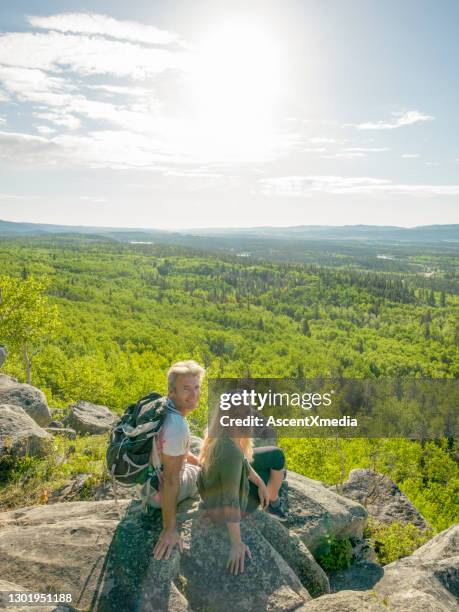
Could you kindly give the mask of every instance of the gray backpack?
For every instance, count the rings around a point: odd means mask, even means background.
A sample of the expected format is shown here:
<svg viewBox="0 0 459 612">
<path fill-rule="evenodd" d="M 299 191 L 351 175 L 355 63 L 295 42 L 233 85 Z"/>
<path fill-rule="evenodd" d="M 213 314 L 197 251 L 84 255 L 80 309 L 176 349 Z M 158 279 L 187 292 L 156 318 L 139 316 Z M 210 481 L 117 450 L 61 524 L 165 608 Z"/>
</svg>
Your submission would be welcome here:
<svg viewBox="0 0 459 612">
<path fill-rule="evenodd" d="M 108 471 L 112 479 L 115 500 L 117 504 L 117 485 L 128 488 L 147 482 L 152 489 L 159 490 L 160 474 L 162 470 L 161 462 L 157 448 L 157 439 L 169 410 L 174 407 L 170 399 L 162 396 L 158 393 L 151 393 L 135 403 L 128 406 L 123 416 L 112 426 L 109 443 L 106 453 L 106 463 Z M 151 456 L 153 460 L 153 466 L 150 460 Z"/>
</svg>

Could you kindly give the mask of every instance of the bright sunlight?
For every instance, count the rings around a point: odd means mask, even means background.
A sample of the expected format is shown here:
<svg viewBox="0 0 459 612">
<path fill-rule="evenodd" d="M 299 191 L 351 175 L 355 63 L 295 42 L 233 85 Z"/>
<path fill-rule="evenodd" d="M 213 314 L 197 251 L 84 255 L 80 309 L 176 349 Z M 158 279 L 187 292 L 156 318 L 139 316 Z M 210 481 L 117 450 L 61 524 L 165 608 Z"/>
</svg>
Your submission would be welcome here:
<svg viewBox="0 0 459 612">
<path fill-rule="evenodd" d="M 194 51 L 189 73 L 190 81 L 190 106 L 194 124 L 194 137 L 199 140 L 193 143 L 193 149 L 205 157 L 246 160 L 252 158 L 268 157 L 273 139 L 275 112 L 279 105 L 283 84 L 283 73 L 280 47 L 272 32 L 248 22 L 232 22 L 214 30 L 210 35 L 204 36 L 200 44 Z"/>
</svg>

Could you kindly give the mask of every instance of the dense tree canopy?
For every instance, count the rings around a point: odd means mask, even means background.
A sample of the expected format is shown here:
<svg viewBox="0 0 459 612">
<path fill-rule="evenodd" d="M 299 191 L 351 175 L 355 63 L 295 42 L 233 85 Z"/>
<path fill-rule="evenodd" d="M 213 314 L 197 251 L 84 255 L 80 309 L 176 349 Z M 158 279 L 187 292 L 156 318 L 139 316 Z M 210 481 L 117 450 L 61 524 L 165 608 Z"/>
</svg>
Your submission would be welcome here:
<svg viewBox="0 0 459 612">
<path fill-rule="evenodd" d="M 107 405 L 117 411 L 150 390 L 166 391 L 165 374 L 171 362 L 191 357 L 205 365 L 209 376 L 295 377 L 336 376 L 352 378 L 405 377 L 457 378 L 459 374 L 459 302 L 457 281 L 445 258 L 439 258 L 445 267 L 435 282 L 415 273 L 323 268 L 315 264 L 278 263 L 196 252 L 179 247 L 159 245 L 132 245 L 100 240 L 67 237 L 63 240 L 13 240 L 0 242 L 0 264 L 3 287 L 15 287 L 16 295 L 23 295 L 17 306 L 30 314 L 36 334 L 45 332 L 57 309 L 61 323 L 34 359 L 34 383 L 46 392 L 51 406 L 62 407 L 79 398 Z M 369 440 L 343 441 L 340 450 L 322 440 L 283 440 L 292 467 L 314 478 L 338 482 L 342 464 L 346 470 L 374 462 L 377 468 L 391 475 L 440 529 L 450 523 L 457 508 L 459 484 L 455 440 L 423 444 L 393 440 L 379 443 Z M 24 379 L 22 356 L 15 349 L 14 318 L 3 324 L 0 341 L 13 349 L 4 367 L 6 372 Z M 203 399 L 192 419 L 200 430 L 206 425 L 206 386 Z M 42 277 L 48 277 L 47 302 L 43 296 Z M 24 334 L 18 318 L 18 338 Z"/>
</svg>

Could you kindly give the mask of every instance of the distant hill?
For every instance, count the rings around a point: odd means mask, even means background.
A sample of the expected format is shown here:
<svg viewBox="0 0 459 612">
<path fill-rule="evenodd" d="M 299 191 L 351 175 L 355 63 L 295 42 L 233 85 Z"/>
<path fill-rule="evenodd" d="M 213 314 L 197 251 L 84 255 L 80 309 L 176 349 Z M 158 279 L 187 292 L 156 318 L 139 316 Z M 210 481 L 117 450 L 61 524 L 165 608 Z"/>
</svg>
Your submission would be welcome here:
<svg viewBox="0 0 459 612">
<path fill-rule="evenodd" d="M 139 228 L 114 228 L 108 227 L 74 226 L 13 222 L 0 220 L 0 236 L 17 235 L 39 235 L 54 234 L 91 235 L 95 234 L 101 236 L 117 238 L 124 240 L 137 240 L 146 239 L 151 240 L 152 236 L 159 236 L 173 233 L 160 230 L 154 230 Z"/>
<path fill-rule="evenodd" d="M 433 225 L 408 228 L 393 226 L 353 225 L 335 226 L 307 226 L 275 227 L 234 228 L 224 229 L 220 228 L 210 229 L 197 229 L 188 231 L 196 235 L 209 236 L 217 235 L 224 236 L 234 236 L 239 235 L 260 238 L 328 239 L 337 240 L 352 240 L 405 241 L 412 242 L 427 241 L 431 242 L 448 241 L 459 242 L 459 224 Z"/>
<path fill-rule="evenodd" d="M 422 226 L 407 228 L 394 226 L 360 225 L 330 226 L 313 225 L 309 226 L 234 228 L 193 228 L 174 232 L 156 229 L 142 228 L 122 228 L 54 225 L 50 224 L 20 223 L 0 220 L 0 236 L 40 236 L 53 234 L 94 235 L 126 242 L 149 242 L 157 240 L 164 242 L 181 243 L 183 239 L 187 244 L 195 237 L 239 239 L 250 238 L 262 239 L 327 240 L 393 242 L 424 243 L 459 243 L 459 224 Z"/>
</svg>

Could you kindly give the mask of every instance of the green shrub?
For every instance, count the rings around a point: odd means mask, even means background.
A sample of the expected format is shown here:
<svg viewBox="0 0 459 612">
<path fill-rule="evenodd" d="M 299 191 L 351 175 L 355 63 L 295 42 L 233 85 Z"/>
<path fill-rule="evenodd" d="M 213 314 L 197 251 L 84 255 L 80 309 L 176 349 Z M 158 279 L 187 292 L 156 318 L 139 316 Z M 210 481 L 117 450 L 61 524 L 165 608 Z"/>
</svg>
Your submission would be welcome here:
<svg viewBox="0 0 459 612">
<path fill-rule="evenodd" d="M 431 530 L 421 530 L 412 524 L 396 522 L 389 524 L 379 523 L 371 519 L 364 534 L 370 541 L 375 551 L 379 561 L 383 566 L 411 554 L 434 536 Z"/>
<path fill-rule="evenodd" d="M 334 571 L 348 568 L 351 564 L 352 554 L 352 544 L 348 538 L 342 539 L 338 539 L 332 535 L 327 535 L 324 540 L 320 548 L 320 552 L 317 560 L 320 566 L 326 571 Z"/>
<path fill-rule="evenodd" d="M 0 455 L 0 510 L 7 510 L 17 507 L 47 503 L 51 493 L 80 474 L 89 474 L 90 478 L 86 482 L 79 494 L 79 499 L 91 499 L 92 487 L 96 486 L 106 479 L 105 452 L 107 441 L 107 434 L 78 436 L 75 440 L 70 440 L 64 437 L 56 437 L 48 453 L 43 457 L 15 457 L 10 454 Z"/>
</svg>

